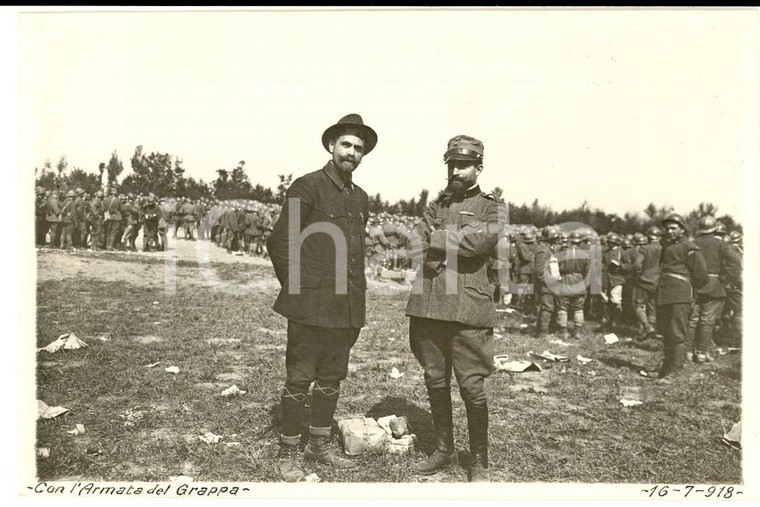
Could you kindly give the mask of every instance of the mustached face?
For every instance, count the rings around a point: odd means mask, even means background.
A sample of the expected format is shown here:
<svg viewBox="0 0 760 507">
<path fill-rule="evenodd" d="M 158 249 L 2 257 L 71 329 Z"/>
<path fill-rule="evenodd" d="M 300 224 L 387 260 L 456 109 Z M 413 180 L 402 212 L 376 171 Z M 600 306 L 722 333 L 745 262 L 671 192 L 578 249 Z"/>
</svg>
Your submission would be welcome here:
<svg viewBox="0 0 760 507">
<path fill-rule="evenodd" d="M 685 231 L 679 224 L 675 223 L 667 223 L 665 226 L 665 231 L 664 238 L 667 242 L 671 243 L 675 243 L 679 241 L 683 236 Z"/>
<path fill-rule="evenodd" d="M 471 160 L 450 160 L 447 164 L 449 185 L 448 189 L 453 192 L 458 194 L 471 187 L 477 183 L 477 178 L 483 168 L 481 163 Z"/>
<path fill-rule="evenodd" d="M 346 175 L 352 173 L 358 166 L 364 154 L 364 141 L 355 135 L 345 134 L 330 142 L 328 146 L 330 152 L 333 156 L 333 162 L 336 167 L 341 173 Z"/>
</svg>

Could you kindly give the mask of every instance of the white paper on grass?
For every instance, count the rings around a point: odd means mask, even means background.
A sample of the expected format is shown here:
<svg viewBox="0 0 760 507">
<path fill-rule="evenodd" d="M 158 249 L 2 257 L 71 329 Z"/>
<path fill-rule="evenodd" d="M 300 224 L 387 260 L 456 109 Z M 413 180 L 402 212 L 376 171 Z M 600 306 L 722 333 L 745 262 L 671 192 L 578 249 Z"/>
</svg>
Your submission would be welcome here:
<svg viewBox="0 0 760 507">
<path fill-rule="evenodd" d="M 43 458 L 48 458 L 50 454 L 50 452 L 49 448 L 37 448 L 36 452 L 38 456 L 42 457 Z"/>
<path fill-rule="evenodd" d="M 605 342 L 608 344 L 613 344 L 619 341 L 619 339 L 614 333 L 610 333 L 604 335 Z"/>
<path fill-rule="evenodd" d="M 726 433 L 724 433 L 722 440 L 729 445 L 733 447 L 741 448 L 741 439 L 742 427 L 741 421 L 734 424 L 730 430 Z"/>
<path fill-rule="evenodd" d="M 150 368 L 152 368 L 162 363 L 159 361 L 154 363 L 146 365 L 145 366 L 145 367 Z"/>
<path fill-rule="evenodd" d="M 577 355 L 576 358 L 580 363 L 585 364 L 589 363 L 589 362 L 593 361 L 593 359 L 585 357 L 581 355 Z"/>
<path fill-rule="evenodd" d="M 215 444 L 219 442 L 223 436 L 217 435 L 211 432 L 208 432 L 203 435 L 198 437 L 200 440 L 208 444 Z"/>
<path fill-rule="evenodd" d="M 554 339 L 556 340 L 550 340 L 550 343 L 558 345 L 563 347 L 567 347 L 571 345 L 572 344 L 563 341 L 559 339 Z"/>
<path fill-rule="evenodd" d="M 69 350 L 75 350 L 88 346 L 85 342 L 81 341 L 74 333 L 62 334 L 55 340 L 46 346 L 36 350 L 39 352 L 44 350 L 50 353 L 54 353 L 62 349 Z"/>
<path fill-rule="evenodd" d="M 401 378 L 404 374 L 405 373 L 400 373 L 398 369 L 395 367 L 393 367 L 391 372 L 389 374 L 390 377 L 394 379 L 396 379 Z"/>
<path fill-rule="evenodd" d="M 536 371 L 540 372 L 543 371 L 539 364 L 529 361 L 504 361 L 494 365 L 498 371 L 504 371 L 520 373 L 525 372 L 532 371 Z"/>
<path fill-rule="evenodd" d="M 174 366 L 170 366 L 170 367 L 165 368 L 165 371 L 169 373 L 173 373 L 176 374 L 180 371 L 178 367 Z"/>
<path fill-rule="evenodd" d="M 67 432 L 68 433 L 72 435 L 77 435 L 86 433 L 85 432 L 85 427 L 81 424 L 77 424 L 75 428 L 74 429 Z"/>
<path fill-rule="evenodd" d="M 222 391 L 221 396 L 226 397 L 236 395 L 244 395 L 248 391 L 240 390 L 236 385 L 232 385 L 232 386 Z"/>
<path fill-rule="evenodd" d="M 625 407 L 630 407 L 639 405 L 643 404 L 643 402 L 639 400 L 621 399 L 620 402 Z"/>
<path fill-rule="evenodd" d="M 322 481 L 316 473 L 312 473 L 305 477 L 304 482 L 311 483 L 318 483 Z"/>
<path fill-rule="evenodd" d="M 530 355 L 554 362 L 568 362 L 570 358 L 555 354 L 548 351 L 544 351 L 541 353 L 535 353 L 529 352 Z"/>
<path fill-rule="evenodd" d="M 37 400 L 38 406 L 38 418 L 50 419 L 57 417 L 69 411 L 69 409 L 59 406 L 55 407 L 51 407 L 41 400 Z"/>
</svg>

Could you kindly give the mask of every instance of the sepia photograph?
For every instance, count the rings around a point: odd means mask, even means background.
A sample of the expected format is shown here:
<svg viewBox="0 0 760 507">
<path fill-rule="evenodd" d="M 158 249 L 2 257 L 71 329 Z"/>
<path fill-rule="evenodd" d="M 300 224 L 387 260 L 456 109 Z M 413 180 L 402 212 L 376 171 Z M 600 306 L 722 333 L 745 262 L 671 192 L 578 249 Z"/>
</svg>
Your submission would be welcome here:
<svg viewBox="0 0 760 507">
<path fill-rule="evenodd" d="M 357 8 L 68 8 L 20 8 L 14 12 L 17 33 L 18 186 L 19 402 L 18 496 L 36 498 L 179 498 L 737 501 L 757 500 L 757 320 L 750 308 L 757 299 L 757 262 L 744 263 L 744 249 L 757 260 L 760 47 L 757 9 Z"/>
</svg>

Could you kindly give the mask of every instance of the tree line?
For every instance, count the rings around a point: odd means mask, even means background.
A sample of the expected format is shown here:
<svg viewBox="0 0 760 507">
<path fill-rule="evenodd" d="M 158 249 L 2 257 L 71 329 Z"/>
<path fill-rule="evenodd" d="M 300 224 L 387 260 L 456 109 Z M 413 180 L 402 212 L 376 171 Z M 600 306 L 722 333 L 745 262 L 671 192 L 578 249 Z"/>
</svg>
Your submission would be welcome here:
<svg viewBox="0 0 760 507">
<path fill-rule="evenodd" d="M 245 161 L 241 160 L 233 168 L 217 168 L 215 180 L 209 182 L 186 175 L 182 159 L 168 153 L 152 152 L 146 155 L 142 145 L 138 145 L 130 159 L 131 173 L 118 182 L 125 168 L 116 151 L 111 154 L 108 163 L 101 163 L 97 172 L 88 172 L 78 167 L 69 168 L 67 157 L 62 155 L 54 166 L 48 158 L 41 168 L 35 167 L 36 185 L 48 190 L 81 188 L 92 195 L 101 188 L 101 181 L 109 186 L 117 184 L 121 193 L 152 193 L 160 197 L 181 197 L 225 200 L 236 199 L 248 199 L 269 204 L 282 204 L 287 189 L 292 181 L 292 174 L 278 175 L 280 182 L 275 189 L 252 183 L 246 171 Z M 509 222 L 513 224 L 531 224 L 541 227 L 551 224 L 570 222 L 584 223 L 599 233 L 613 231 L 625 234 L 640 231 L 653 224 L 658 224 L 673 209 L 669 206 L 660 206 L 650 203 L 639 213 L 611 214 L 597 208 L 593 209 L 585 202 L 575 209 L 556 211 L 536 199 L 529 205 L 506 202 L 509 208 Z M 428 203 L 429 191 L 423 188 L 417 196 L 392 202 L 383 199 L 380 193 L 369 196 L 370 213 L 384 213 L 420 217 Z M 674 210 L 683 214 L 690 229 L 694 229 L 700 217 L 708 214 L 714 216 L 726 225 L 729 230 L 742 230 L 741 224 L 728 214 L 718 215 L 718 207 L 708 201 L 687 213 L 682 210 Z M 496 187 L 491 192 L 503 202 L 503 189 Z"/>
</svg>

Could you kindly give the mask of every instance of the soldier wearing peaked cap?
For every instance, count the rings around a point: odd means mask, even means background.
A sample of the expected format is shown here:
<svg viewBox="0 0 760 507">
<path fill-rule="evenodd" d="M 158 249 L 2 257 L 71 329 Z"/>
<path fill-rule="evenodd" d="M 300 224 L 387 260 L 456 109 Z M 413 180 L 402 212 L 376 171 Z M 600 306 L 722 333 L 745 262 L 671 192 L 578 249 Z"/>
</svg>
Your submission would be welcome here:
<svg viewBox="0 0 760 507">
<path fill-rule="evenodd" d="M 444 158 L 448 171 L 449 184 L 438 199 L 428 207 L 412 233 L 410 255 L 415 261 L 422 264 L 411 292 L 406 311 L 410 319 L 409 329 L 411 350 L 424 369 L 425 382 L 430 401 L 437 446 L 431 456 L 415 465 L 415 470 L 422 475 L 431 475 L 457 461 L 453 430 L 451 389 L 450 380 L 452 367 L 466 408 L 469 434 L 470 458 L 467 475 L 471 482 L 488 482 L 488 405 L 484 385 L 493 368 L 493 328 L 496 318 L 493 284 L 488 275 L 491 257 L 506 219 L 505 207 L 493 196 L 482 193 L 476 181 L 483 169 L 483 142 L 471 137 L 460 135 L 450 139 Z"/>
<path fill-rule="evenodd" d="M 305 459 L 342 468 L 351 468 L 357 465 L 334 452 L 330 447 L 332 419 L 336 408 L 341 382 L 347 375 L 349 355 L 365 322 L 364 232 L 369 210 L 367 193 L 353 182 L 352 175 L 364 157 L 373 150 L 377 142 L 377 134 L 356 114 L 349 114 L 324 131 L 321 144 L 332 156 L 323 168 L 296 179 L 287 190 L 282 212 L 266 242 L 276 275 L 282 287 L 273 309 L 288 319 L 286 362 L 286 382 L 281 396 L 282 420 L 278 468 L 283 481 L 296 482 L 304 480 L 305 474 L 298 460 L 298 447 L 304 420 L 309 422 L 309 441 L 304 452 Z M 310 413 L 306 413 L 304 404 L 313 381 Z M 300 252 L 300 259 L 290 257 L 292 251 Z"/>
<path fill-rule="evenodd" d="M 694 292 L 699 290 L 707 284 L 709 280 L 706 264 L 699 247 L 684 237 L 687 230 L 685 222 L 680 215 L 673 213 L 662 221 L 664 232 L 660 261 L 661 270 L 656 293 L 657 303 L 657 329 L 664 339 L 664 360 L 658 375 L 659 379 L 665 382 L 670 382 L 665 378 L 681 372 L 686 360 L 689 320 Z"/>
</svg>

